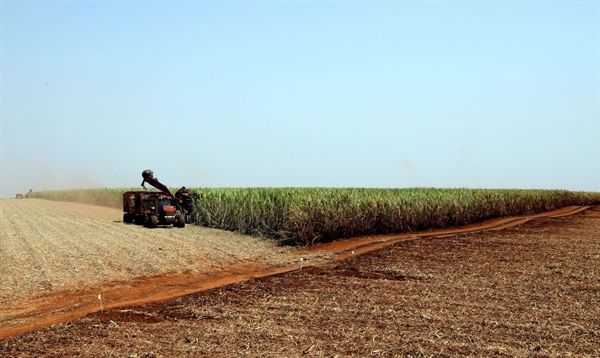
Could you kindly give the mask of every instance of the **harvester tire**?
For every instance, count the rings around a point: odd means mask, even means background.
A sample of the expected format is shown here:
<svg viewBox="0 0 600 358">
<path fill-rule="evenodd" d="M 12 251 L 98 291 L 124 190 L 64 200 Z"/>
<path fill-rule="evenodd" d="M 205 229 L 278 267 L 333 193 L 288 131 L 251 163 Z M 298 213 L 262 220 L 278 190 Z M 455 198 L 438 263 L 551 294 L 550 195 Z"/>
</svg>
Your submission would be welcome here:
<svg viewBox="0 0 600 358">
<path fill-rule="evenodd" d="M 151 228 L 157 228 L 158 226 L 159 220 L 157 216 L 155 215 L 151 215 L 150 218 L 150 222 Z"/>
<path fill-rule="evenodd" d="M 154 228 L 158 227 L 158 217 L 155 215 L 150 215 L 145 215 L 144 218 L 144 226 L 148 228 Z"/>
<path fill-rule="evenodd" d="M 175 220 L 174 226 L 180 228 L 184 228 L 185 226 L 185 219 L 183 215 L 179 212 L 177 212 Z"/>
</svg>

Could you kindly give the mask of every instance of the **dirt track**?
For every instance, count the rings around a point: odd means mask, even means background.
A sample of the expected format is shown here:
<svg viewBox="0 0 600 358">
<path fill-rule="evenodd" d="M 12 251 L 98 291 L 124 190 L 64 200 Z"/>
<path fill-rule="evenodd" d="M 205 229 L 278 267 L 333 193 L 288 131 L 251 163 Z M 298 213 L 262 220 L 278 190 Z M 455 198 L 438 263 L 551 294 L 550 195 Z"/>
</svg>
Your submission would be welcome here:
<svg viewBox="0 0 600 358">
<path fill-rule="evenodd" d="M 112 282 L 102 286 L 104 309 L 108 309 L 164 300 L 185 294 L 245 281 L 250 278 L 268 276 L 276 273 L 289 272 L 287 276 L 299 271 L 301 257 L 304 273 L 312 273 L 312 277 L 321 277 L 327 274 L 327 270 L 309 267 L 317 265 L 321 267 L 329 265 L 337 259 L 345 258 L 399 243 L 417 241 L 417 235 L 384 236 L 351 240 L 328 245 L 320 245 L 309 250 L 285 249 L 271 245 L 271 243 L 244 237 L 243 239 L 255 242 L 258 254 L 253 255 L 258 258 L 249 264 L 243 257 L 231 260 L 229 266 L 213 264 L 213 269 L 218 268 L 210 273 L 199 268 L 181 273 L 163 274 L 153 277 L 120 283 Z M 2 325 L 0 337 L 35 329 L 59 322 L 64 322 L 100 309 L 97 293 L 98 289 L 84 289 L 79 290 L 57 291 L 40 296 L 26 297 L 21 301 L 22 307 L 6 306 L 0 313 Z M 106 209 L 86 206 L 76 208 L 79 215 L 69 211 L 71 204 L 36 201 L 15 201 L 11 200 L 8 204 L 20 205 L 25 208 L 32 206 L 51 205 L 50 210 L 61 216 L 80 217 L 85 220 L 93 220 L 80 212 L 93 211 Z M 517 224 L 522 224 L 533 217 L 504 219 L 465 229 L 464 232 L 479 232 L 485 228 L 505 228 Z M 114 216 L 118 211 L 109 214 L 110 208 L 103 215 L 95 211 L 92 216 L 108 225 L 121 225 L 120 228 L 134 231 L 140 229 L 144 233 L 146 229 L 133 226 L 125 226 Z M 599 223 L 594 218 L 599 216 L 597 211 L 589 211 L 577 217 L 587 216 L 586 222 Z M 3 220 L 2 231 L 6 228 L 7 209 L 15 209 L 2 200 Z M 455 235 L 457 230 L 422 234 L 437 237 Z M 586 208 L 567 208 L 551 215 L 571 214 Z M 189 253 L 193 244 L 188 244 L 178 255 Z M 352 270 L 343 270 L 343 275 L 352 276 L 358 274 Z M 197 236 L 201 233 L 190 230 L 181 235 Z M 11 258 L 3 246 L 2 254 L 4 259 Z M 60 211 L 55 209 L 54 205 L 67 205 Z M 205 242 L 196 241 L 195 246 L 201 247 Z M 421 277 L 418 275 L 400 275 L 404 277 Z M 13 224 L 13 234 L 19 230 Z M 172 234 L 171 228 L 162 231 Z M 210 268 L 210 264 L 205 263 L 204 269 Z M 104 250 L 100 250 L 97 255 L 103 255 Z M 213 234 L 224 234 L 215 230 Z M 246 251 L 245 256 L 253 256 Z M 385 279 L 381 272 L 379 278 Z M 3 272 L 8 269 L 3 265 Z M 92 279 L 88 284 L 95 284 Z M 240 251 L 233 249 L 234 254 Z M 195 230 L 200 228 L 189 227 Z"/>
</svg>

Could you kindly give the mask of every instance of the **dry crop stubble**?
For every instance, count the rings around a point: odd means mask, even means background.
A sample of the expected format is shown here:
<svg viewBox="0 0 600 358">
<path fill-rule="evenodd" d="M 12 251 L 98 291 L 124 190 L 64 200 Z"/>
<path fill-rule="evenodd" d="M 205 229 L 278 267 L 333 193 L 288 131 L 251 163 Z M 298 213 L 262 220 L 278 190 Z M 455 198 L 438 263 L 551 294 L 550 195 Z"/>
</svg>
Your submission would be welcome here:
<svg viewBox="0 0 600 358">
<path fill-rule="evenodd" d="M 0 306 L 7 307 L 17 305 L 21 302 L 47 293 L 95 287 L 100 291 L 105 283 L 130 280 L 136 277 L 182 272 L 211 273 L 244 262 L 253 260 L 266 262 L 280 260 L 290 248 L 277 247 L 275 242 L 192 225 L 182 229 L 170 227 L 151 230 L 138 226 L 123 223 L 121 210 L 76 203 L 57 202 L 35 199 L 21 200 L 0 200 L 1 223 L 0 230 L 1 243 L 0 248 Z"/>
<path fill-rule="evenodd" d="M 600 356 L 598 345 L 599 310 L 600 224 L 596 217 L 538 218 L 520 227 L 441 238 L 415 238 L 363 256 L 353 256 L 343 261 L 324 262 L 318 266 L 254 280 L 161 302 L 95 313 L 78 320 L 0 340 L 0 355 L 15 356 L 149 356 L 160 357 L 183 356 L 338 356 L 358 357 L 371 356 L 582 356 Z"/>
<path fill-rule="evenodd" d="M 65 356 L 83 353 L 99 356 L 219 356 L 272 357 L 331 356 L 487 357 L 564 356 L 597 357 L 600 353 L 597 343 L 600 312 L 598 308 L 598 277 L 600 266 L 599 220 L 584 218 L 542 219 L 503 231 L 468 234 L 444 238 L 423 238 L 399 243 L 384 250 L 312 267 L 182 297 L 171 301 L 92 314 L 82 319 L 4 340 L 4 352 L 32 356 L 51 351 Z"/>
</svg>

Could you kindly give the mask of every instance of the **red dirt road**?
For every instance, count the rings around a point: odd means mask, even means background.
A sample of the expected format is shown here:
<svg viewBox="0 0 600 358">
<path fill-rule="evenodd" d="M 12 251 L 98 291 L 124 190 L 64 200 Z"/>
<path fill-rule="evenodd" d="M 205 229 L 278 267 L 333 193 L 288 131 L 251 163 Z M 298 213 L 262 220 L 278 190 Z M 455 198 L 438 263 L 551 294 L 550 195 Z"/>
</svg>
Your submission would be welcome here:
<svg viewBox="0 0 600 358">
<path fill-rule="evenodd" d="M 5 309 L 0 308 L 0 312 L 11 318 L 1 323 L 0 338 L 10 337 L 19 333 L 36 330 L 59 323 L 70 321 L 94 312 L 105 309 L 138 305 L 147 303 L 163 301 L 180 296 L 259 278 L 297 270 L 302 267 L 321 265 L 325 263 L 371 252 L 402 242 L 424 237 L 448 237 L 460 234 L 502 229 L 516 226 L 537 218 L 546 217 L 557 217 L 578 214 L 588 216 L 600 217 L 600 212 L 589 207 L 576 207 L 572 206 L 546 213 L 526 216 L 503 218 L 465 227 L 416 233 L 367 237 L 345 240 L 327 244 L 322 244 L 300 250 L 290 260 L 293 264 L 277 266 L 270 266 L 257 261 L 241 264 L 229 270 L 208 275 L 188 273 L 169 275 L 161 275 L 113 284 L 102 288 L 100 302 L 97 289 L 91 289 L 47 294 L 32 302 L 27 303 L 27 309 L 19 308 L 13 315 Z M 310 260 L 303 259 L 311 256 Z"/>
</svg>

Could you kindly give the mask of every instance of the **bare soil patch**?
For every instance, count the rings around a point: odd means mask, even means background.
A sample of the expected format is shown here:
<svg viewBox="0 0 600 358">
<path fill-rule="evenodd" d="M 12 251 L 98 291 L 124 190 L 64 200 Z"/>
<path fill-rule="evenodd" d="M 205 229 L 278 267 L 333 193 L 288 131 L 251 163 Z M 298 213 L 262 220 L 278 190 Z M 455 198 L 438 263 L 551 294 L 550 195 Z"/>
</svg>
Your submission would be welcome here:
<svg viewBox="0 0 600 358">
<path fill-rule="evenodd" d="M 15 357 L 93 356 L 97 357 L 278 356 L 437 356 L 600 356 L 600 221 L 597 208 L 573 216 L 535 219 L 503 230 L 457 234 L 445 233 L 435 237 L 407 237 L 377 251 L 373 243 L 391 243 L 383 239 L 371 240 L 363 254 L 359 241 L 341 248 L 332 256 L 324 245 L 298 254 L 313 255 L 304 266 L 266 277 L 259 277 L 265 266 L 238 267 L 238 273 L 256 278 L 168 300 L 124 307 L 109 307 L 81 318 L 35 331 L 0 339 L 0 355 Z"/>
</svg>

